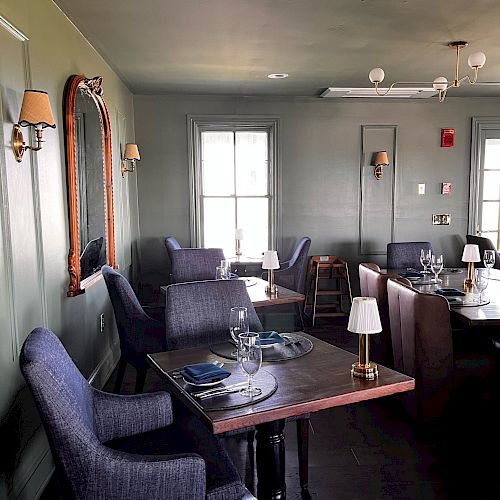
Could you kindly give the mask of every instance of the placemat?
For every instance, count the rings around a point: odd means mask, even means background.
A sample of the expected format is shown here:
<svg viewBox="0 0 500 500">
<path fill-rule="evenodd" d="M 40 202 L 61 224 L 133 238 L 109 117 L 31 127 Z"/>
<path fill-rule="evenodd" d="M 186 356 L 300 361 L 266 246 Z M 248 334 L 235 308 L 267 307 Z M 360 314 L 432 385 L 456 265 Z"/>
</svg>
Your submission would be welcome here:
<svg viewBox="0 0 500 500">
<path fill-rule="evenodd" d="M 285 336 L 285 343 L 262 349 L 263 362 L 273 362 L 284 361 L 301 357 L 312 351 L 313 347 L 312 341 L 307 338 L 295 333 L 284 333 L 280 335 Z M 236 349 L 236 345 L 229 341 L 210 346 L 210 350 L 215 354 L 224 358 L 237 360 Z"/>
</svg>

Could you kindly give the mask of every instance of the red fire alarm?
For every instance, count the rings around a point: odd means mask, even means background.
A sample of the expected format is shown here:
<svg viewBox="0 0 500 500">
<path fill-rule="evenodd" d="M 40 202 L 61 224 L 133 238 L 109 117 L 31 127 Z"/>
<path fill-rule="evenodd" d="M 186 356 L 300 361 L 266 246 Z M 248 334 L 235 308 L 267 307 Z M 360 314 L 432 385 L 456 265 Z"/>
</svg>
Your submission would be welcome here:
<svg viewBox="0 0 500 500">
<path fill-rule="evenodd" d="M 441 129 L 441 147 L 445 147 L 449 148 L 454 146 L 455 129 L 451 128 L 445 128 Z"/>
</svg>

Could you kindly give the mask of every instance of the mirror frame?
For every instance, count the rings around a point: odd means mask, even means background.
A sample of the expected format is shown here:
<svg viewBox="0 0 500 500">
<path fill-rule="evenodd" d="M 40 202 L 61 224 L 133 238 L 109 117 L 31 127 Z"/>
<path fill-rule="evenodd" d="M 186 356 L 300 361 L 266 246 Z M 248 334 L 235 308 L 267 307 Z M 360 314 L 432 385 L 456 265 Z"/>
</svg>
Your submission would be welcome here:
<svg viewBox="0 0 500 500">
<path fill-rule="evenodd" d="M 63 100 L 65 121 L 64 129 L 67 169 L 68 205 L 70 241 L 70 247 L 68 255 L 68 270 L 70 279 L 67 296 L 72 297 L 84 293 L 86 289 L 102 277 L 100 270 L 84 280 L 81 279 L 80 255 L 81 249 L 79 234 L 78 194 L 78 178 L 76 152 L 75 107 L 77 93 L 80 88 L 94 100 L 100 117 L 103 148 L 103 174 L 105 203 L 106 249 L 106 259 L 109 266 L 116 268 L 114 221 L 112 154 L 111 127 L 108 111 L 102 96 L 102 77 L 87 78 L 83 75 L 72 75 L 66 82 Z"/>
</svg>

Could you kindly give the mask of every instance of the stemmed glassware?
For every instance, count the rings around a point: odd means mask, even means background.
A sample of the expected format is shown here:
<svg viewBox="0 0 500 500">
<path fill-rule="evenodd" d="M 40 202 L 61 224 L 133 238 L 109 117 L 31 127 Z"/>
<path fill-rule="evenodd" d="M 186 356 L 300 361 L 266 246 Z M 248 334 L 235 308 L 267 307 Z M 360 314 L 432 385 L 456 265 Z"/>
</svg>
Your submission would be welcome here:
<svg viewBox="0 0 500 500">
<path fill-rule="evenodd" d="M 494 267 L 495 261 L 495 251 L 493 250 L 485 250 L 484 253 L 483 258 L 483 262 L 485 267 L 488 268 L 488 273 L 490 272 L 489 270 Z"/>
<path fill-rule="evenodd" d="M 420 262 L 423 267 L 423 269 L 422 273 L 425 274 L 430 274 L 430 273 L 427 269 L 431 262 L 431 255 L 432 253 L 430 249 L 428 250 L 421 249 L 420 256 Z"/>
<path fill-rule="evenodd" d="M 229 328 L 231 336 L 236 345 L 238 343 L 240 334 L 249 332 L 249 327 L 248 312 L 246 307 L 233 307 L 230 311 L 229 324 Z"/>
<path fill-rule="evenodd" d="M 487 287 L 488 285 L 488 278 L 487 273 L 481 272 L 484 271 L 480 269 L 476 269 L 475 272 L 475 287 L 476 289 L 479 293 L 479 304 L 481 304 L 482 300 L 482 294 Z M 489 269 L 488 272 L 489 274 Z"/>
<path fill-rule="evenodd" d="M 253 378 L 260 369 L 262 361 L 262 355 L 261 346 L 258 341 L 259 337 L 259 333 L 249 332 L 239 334 L 238 350 L 237 357 L 239 366 L 242 371 L 248 378 L 248 386 L 240 390 L 240 394 L 251 398 L 260 395 L 263 391 L 259 388 L 253 386 Z"/>
<path fill-rule="evenodd" d="M 442 255 L 432 255 L 431 258 L 431 269 L 434 274 L 436 284 L 441 282 L 441 280 L 439 280 L 439 275 L 443 268 L 444 263 Z"/>
</svg>

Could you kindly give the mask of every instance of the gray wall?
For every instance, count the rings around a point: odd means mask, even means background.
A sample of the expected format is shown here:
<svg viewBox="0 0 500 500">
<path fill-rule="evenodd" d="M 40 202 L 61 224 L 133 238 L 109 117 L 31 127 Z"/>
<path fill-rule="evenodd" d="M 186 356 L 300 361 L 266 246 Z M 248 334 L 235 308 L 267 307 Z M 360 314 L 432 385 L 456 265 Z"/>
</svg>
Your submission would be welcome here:
<svg viewBox="0 0 500 500">
<path fill-rule="evenodd" d="M 104 97 L 108 106 L 112 124 L 116 250 L 118 264 L 124 273 L 135 276 L 136 270 L 132 265 L 138 234 L 136 177 L 132 175 L 122 180 L 120 173 L 120 146 L 134 139 L 133 104 L 132 95 L 117 76 L 54 4 L 48 0 L 0 0 L 0 14 L 29 38 L 27 42 L 20 41 L 0 25 L 0 198 L 0 440 L 1 446 L 0 471 L 0 498 L 12 497 L 33 498 L 53 469 L 47 442 L 31 397 L 24 384 L 18 366 L 19 350 L 30 329 L 44 324 L 58 334 L 82 372 L 99 386 L 108 377 L 117 359 L 118 347 L 113 315 L 104 282 L 100 280 L 79 297 L 66 298 L 68 284 L 67 257 L 69 246 L 68 216 L 62 106 L 64 85 L 70 74 L 103 75 Z M 35 154 L 26 153 L 22 163 L 15 163 L 10 145 L 11 124 L 18 119 L 24 88 L 48 90 L 57 126 L 57 130 L 45 129 L 43 150 Z M 105 331 L 100 334 L 98 318 L 101 312 L 105 314 Z"/>
<path fill-rule="evenodd" d="M 141 149 L 142 160 L 139 165 L 138 178 L 143 278 L 154 284 L 165 282 L 168 260 L 161 238 L 169 234 L 175 235 L 183 245 L 189 245 L 189 189 L 186 115 L 222 114 L 279 116 L 280 120 L 281 170 L 281 233 L 277 246 L 282 258 L 289 256 L 297 238 L 308 234 L 312 239 L 311 254 L 333 254 L 348 259 L 352 269 L 361 261 L 374 261 L 385 267 L 385 255 L 359 255 L 359 246 L 361 125 L 397 125 L 397 162 L 395 176 L 394 241 L 430 240 L 437 251 L 444 253 L 446 265 L 456 265 L 467 227 L 470 151 L 471 117 L 500 115 L 500 98 L 448 98 L 441 105 L 435 100 L 340 100 L 233 97 L 161 96 L 135 95 L 134 100 L 136 137 Z M 450 149 L 440 147 L 440 128 L 456 128 L 455 147 Z M 452 222 L 450 226 L 432 226 L 431 213 L 450 213 Z M 442 181 L 452 181 L 454 194 L 445 197 L 439 193 Z M 422 197 L 417 194 L 417 183 L 426 183 L 426 194 Z M 367 232 L 376 236 L 378 227 L 367 227 Z M 392 175 L 388 173 L 383 182 L 388 182 Z M 370 174 L 366 180 L 377 182 Z"/>
</svg>

